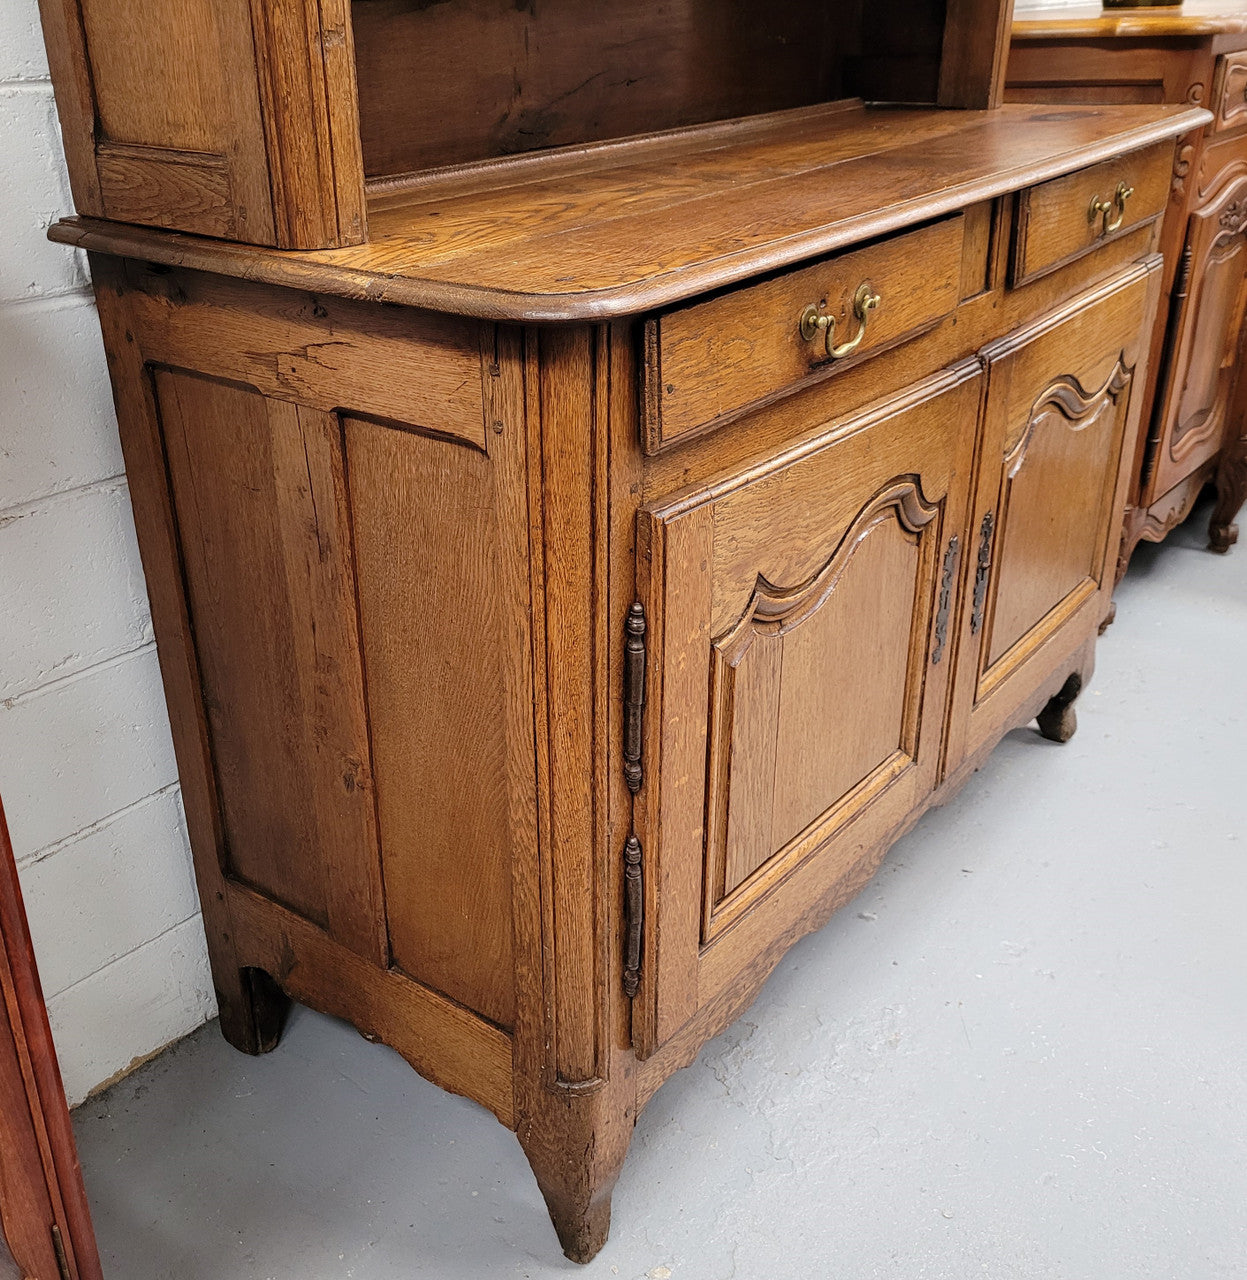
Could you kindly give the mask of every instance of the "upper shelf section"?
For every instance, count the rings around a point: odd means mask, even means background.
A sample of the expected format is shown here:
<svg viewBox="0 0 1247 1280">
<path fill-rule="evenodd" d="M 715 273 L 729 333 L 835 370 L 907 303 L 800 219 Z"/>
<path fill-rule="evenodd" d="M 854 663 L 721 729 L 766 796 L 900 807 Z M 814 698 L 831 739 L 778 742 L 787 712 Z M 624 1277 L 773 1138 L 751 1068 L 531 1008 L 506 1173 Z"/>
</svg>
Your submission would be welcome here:
<svg viewBox="0 0 1247 1280">
<path fill-rule="evenodd" d="M 1047 7 L 1018 4 L 1015 10 L 1012 34 L 1014 40 L 1110 38 L 1143 38 L 1203 37 L 1247 32 L 1247 0 L 1187 0 L 1179 6 L 1104 10 L 1099 3 L 1084 3 Z"/>
<path fill-rule="evenodd" d="M 590 0 L 39 0 L 76 206 L 85 215 L 282 248 L 309 249 L 357 244 L 368 238 L 366 182 L 445 167 L 833 101 L 847 96 L 981 110 L 1000 100 L 1012 0 Z"/>
<path fill-rule="evenodd" d="M 1205 125 L 1209 113 L 1191 106 L 1099 106 L 1055 109 L 1017 104 L 980 112 L 868 107 L 847 102 L 440 173 L 374 193 L 369 204 L 370 244 L 296 254 L 82 219 L 67 220 L 52 229 L 53 238 L 95 251 L 200 269 L 302 289 L 519 322 L 592 321 L 646 312 L 1039 182 Z"/>
</svg>

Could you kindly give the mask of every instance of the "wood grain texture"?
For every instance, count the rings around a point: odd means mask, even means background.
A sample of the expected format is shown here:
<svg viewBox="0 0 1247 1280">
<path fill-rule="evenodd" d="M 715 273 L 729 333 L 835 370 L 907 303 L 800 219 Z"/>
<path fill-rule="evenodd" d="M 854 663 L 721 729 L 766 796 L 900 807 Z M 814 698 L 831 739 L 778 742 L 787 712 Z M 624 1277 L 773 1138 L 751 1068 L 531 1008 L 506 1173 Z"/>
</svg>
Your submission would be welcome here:
<svg viewBox="0 0 1247 1280">
<path fill-rule="evenodd" d="M 1154 431 L 1154 444 L 1146 465 L 1141 505 L 1147 507 L 1221 450 L 1238 375 L 1247 290 L 1247 147 L 1235 146 L 1233 155 L 1216 154 L 1213 163 L 1219 182 L 1190 214 L 1170 320 L 1172 332 L 1156 400 L 1156 422 L 1163 424 L 1163 431 Z"/>
<path fill-rule="evenodd" d="M 653 353 L 643 366 L 646 446 L 649 453 L 756 405 L 843 370 L 850 363 L 879 353 L 953 312 L 958 298 L 963 248 L 963 219 L 953 218 L 917 231 L 696 304 L 647 321 L 646 348 Z M 854 294 L 865 283 L 881 298 L 878 307 L 869 314 L 865 337 L 857 351 L 845 360 L 830 360 L 824 334 L 809 342 L 801 333 L 799 319 L 808 305 L 835 319 L 834 344 L 850 342 L 862 324 L 854 313 Z"/>
<path fill-rule="evenodd" d="M 978 609 L 965 591 L 961 608 L 956 683 L 947 768 L 952 773 L 997 733 L 1045 681 L 1052 696 L 1072 668 L 1072 657 L 1092 641 L 1109 607 L 1140 406 L 1130 388 L 1146 380 L 1146 338 L 1139 325 L 1150 318 L 1159 286 L 1160 260 L 1152 258 L 986 350 L 988 390 L 971 528 L 982 530 L 986 515 L 992 515 L 985 590 Z"/>
<path fill-rule="evenodd" d="M 364 1034 L 380 1039 L 400 1052 L 417 1071 L 447 1090 L 469 1096 L 493 1112 L 504 1125 L 514 1128 L 511 1040 L 502 1030 L 398 972 L 376 967 L 340 945 L 307 921 L 238 884 L 228 888 L 230 914 L 239 927 L 239 956 L 243 964 L 269 973 L 301 1003 L 354 1023 Z"/>
<path fill-rule="evenodd" d="M 130 296 L 149 361 L 252 385 L 267 397 L 332 412 L 340 408 L 415 426 L 427 432 L 457 438 L 484 450 L 486 441 L 480 323 L 469 320 L 406 312 L 287 291 L 259 290 L 245 283 L 201 273 L 180 273 L 172 279 L 162 271 L 130 262 L 125 271 L 136 287 Z"/>
<path fill-rule="evenodd" d="M 235 933 L 226 896 L 226 850 L 198 660 L 188 611 L 178 531 L 169 484 L 168 464 L 151 375 L 139 340 L 142 332 L 129 308 L 133 295 L 121 263 L 96 258 L 90 263 L 118 414 L 118 422 L 157 645 L 201 907 L 210 944 L 209 955 L 223 1033 L 232 1044 L 248 1053 L 260 1053 L 275 1045 L 285 1015 L 281 1003 L 239 964 L 234 946 Z"/>
<path fill-rule="evenodd" d="M 499 677 L 506 647 L 494 468 L 484 452 L 396 427 L 348 418 L 345 427 L 361 619 L 376 770 L 389 935 L 396 966 L 506 1029 L 514 1020 L 511 866 L 507 795 L 506 683 Z"/>
<path fill-rule="evenodd" d="M 550 1070 L 555 1081 L 583 1084 L 603 1078 L 606 1026 L 603 996 L 607 961 L 602 924 L 602 885 L 607 865 L 596 780 L 604 743 L 598 731 L 599 664 L 605 656 L 603 570 L 606 495 L 601 476 L 603 423 L 599 420 L 599 336 L 589 330 L 552 330 L 540 334 L 536 383 L 529 388 L 528 412 L 540 422 L 541 508 L 544 616 L 541 626 L 543 698 L 537 714 L 539 775 L 549 803 L 545 865 L 547 895 L 544 905 L 547 954 L 558 966 L 546 979 L 553 986 Z"/>
<path fill-rule="evenodd" d="M 719 485 L 694 490 L 643 514 L 647 544 L 663 551 L 648 561 L 643 591 L 663 620 L 654 657 L 664 674 L 654 713 L 665 728 L 660 785 L 673 789 L 660 826 L 646 833 L 660 886 L 653 905 L 661 961 L 648 989 L 656 1000 L 655 1043 L 638 1046 L 644 1056 L 753 961 L 767 931 L 792 912 L 806 881 L 833 878 L 850 851 L 892 825 L 936 785 L 948 666 L 930 664 L 939 564 L 948 536 L 961 529 L 970 481 L 970 447 L 960 428 L 978 405 L 978 364 L 970 362 L 918 385 L 905 395 L 828 427 L 814 439 Z M 702 830 L 711 834 L 703 869 Z"/>
<path fill-rule="evenodd" d="M 362 242 L 366 228 L 350 10 L 347 0 L 282 0 L 262 4 L 248 0 L 150 0 L 40 0 L 78 207 L 120 220 L 291 248 L 321 247 Z"/>
<path fill-rule="evenodd" d="M 501 181 L 491 185 L 489 168 L 373 197 L 369 214 L 370 244 L 293 256 L 167 233 L 75 219 L 56 224 L 50 235 L 89 249 L 315 291 L 507 320 L 558 321 L 604 319 L 674 305 L 696 295 L 932 219 L 1202 126 L 1209 114 L 1190 106 L 1104 107 L 1062 112 L 1006 104 L 995 112 L 818 108 L 740 125 L 741 145 L 729 145 L 735 126 L 586 150 L 569 172 L 565 156 L 542 157 L 504 170 Z M 553 176 L 540 177 L 547 161 Z"/>
<path fill-rule="evenodd" d="M 229 169 L 222 155 L 108 143 L 100 143 L 96 150 L 96 164 L 104 214 L 117 220 L 188 230 L 209 236 L 232 237 L 239 231 Z"/>
<path fill-rule="evenodd" d="M 1147 380 L 1140 393 L 1147 431 L 1139 434 L 1118 568 L 1120 577 L 1140 539 L 1159 540 L 1176 525 L 1175 513 L 1186 505 L 1196 476 L 1207 479 L 1235 428 L 1226 418 L 1235 414 L 1238 343 L 1244 300 L 1235 296 L 1241 277 L 1241 238 L 1218 221 L 1235 200 L 1234 188 L 1247 170 L 1247 140 L 1236 124 L 1243 122 L 1241 69 L 1247 40 L 1243 11 L 1201 2 L 1181 10 L 1136 12 L 1150 28 L 1125 39 L 1069 30 L 1058 20 L 1045 39 L 1034 38 L 1039 28 L 1014 42 L 1009 65 L 1010 95 L 1016 98 L 1067 102 L 1208 101 L 1217 112 L 1216 132 L 1200 130 L 1178 141 L 1160 247 L 1165 255 L 1161 306 L 1155 317 Z M 1164 17 L 1173 24 L 1168 32 L 1153 24 Z"/>
<path fill-rule="evenodd" d="M 1035 278 L 1093 248 L 1102 240 L 1127 233 L 1160 216 L 1168 205 L 1173 159 L 1172 143 L 1161 144 L 1031 188 L 1020 195 L 1015 225 L 1011 277 L 1015 285 Z M 1109 203 L 1109 211 L 1090 216 L 1092 201 Z"/>
<path fill-rule="evenodd" d="M 51 1231 L 55 1225 L 64 1244 L 70 1280 L 103 1280 L 67 1106 L 38 976 L 4 813 L 0 807 L 0 1154 L 0 1273 L 12 1262 L 17 1268 L 13 1276 L 52 1280 L 60 1274 Z"/>
<path fill-rule="evenodd" d="M 1002 102 L 1007 59 L 1008 39 L 1014 10 L 1013 0 L 985 4 L 980 0 L 949 0 L 946 15 L 938 94 L 940 106 L 954 108 L 995 108 Z"/>
<path fill-rule="evenodd" d="M 223 822 L 228 871 L 297 911 L 376 964 L 389 963 L 382 914 L 378 843 L 341 433 L 335 418 L 202 378 L 162 372 L 154 380 L 165 440 Z"/>
<path fill-rule="evenodd" d="M 256 57 L 255 68 L 262 103 L 267 147 L 267 164 L 273 196 L 276 243 L 282 247 L 302 249 L 361 243 L 366 237 L 363 180 L 349 0 L 251 0 L 250 10 Z"/>
<path fill-rule="evenodd" d="M 1063 4 L 1058 7 L 1018 4 L 1015 9 L 1011 35 L 1015 41 L 1053 38 L 1154 40 L 1171 37 L 1193 37 L 1247 33 L 1247 7 L 1238 0 L 1185 0 L 1181 6 L 1145 7 L 1107 11 L 1098 3 Z"/>
<path fill-rule="evenodd" d="M 63 126 L 72 140 L 67 152 L 77 195 L 88 191 L 87 207 L 116 218 L 266 244 L 277 243 L 250 16 L 245 0 L 165 0 L 140 5 L 131 0 L 41 0 Z M 188 164 L 187 155 L 206 157 L 197 166 Z"/>
<path fill-rule="evenodd" d="M 820 102 L 837 95 L 836 25 L 831 9 L 788 0 L 760 8 L 750 0 L 675 0 L 659 6 L 631 0 L 612 6 L 586 6 L 582 0 L 556 0 L 537 6 L 490 0 L 436 5 L 414 4 L 409 0 L 359 0 L 354 6 L 365 169 L 371 178 L 572 143 L 581 143 Z"/>
<path fill-rule="evenodd" d="M 1218 61 L 1212 104 L 1215 118 L 1213 128 L 1218 131 L 1238 128 L 1247 122 L 1247 51 L 1223 55 Z"/>
</svg>

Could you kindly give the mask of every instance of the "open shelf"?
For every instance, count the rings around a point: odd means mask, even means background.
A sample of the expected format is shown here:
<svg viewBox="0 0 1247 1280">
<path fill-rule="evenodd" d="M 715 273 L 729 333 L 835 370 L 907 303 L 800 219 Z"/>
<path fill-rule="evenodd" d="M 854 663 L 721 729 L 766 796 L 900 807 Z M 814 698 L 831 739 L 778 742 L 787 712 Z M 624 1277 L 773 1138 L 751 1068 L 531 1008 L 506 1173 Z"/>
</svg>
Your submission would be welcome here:
<svg viewBox="0 0 1247 1280">
<path fill-rule="evenodd" d="M 847 101 L 620 141 L 426 173 L 404 182 L 374 185 L 369 198 L 370 242 L 353 247 L 297 253 L 238 247 L 221 241 L 80 219 L 58 225 L 55 237 L 84 247 L 319 291 L 511 321 L 593 321 L 645 312 L 862 241 L 1173 136 L 1176 123 L 1199 128 L 1208 113 L 1188 105 L 1060 108 L 1012 104 L 990 112 L 870 106 Z"/>
</svg>

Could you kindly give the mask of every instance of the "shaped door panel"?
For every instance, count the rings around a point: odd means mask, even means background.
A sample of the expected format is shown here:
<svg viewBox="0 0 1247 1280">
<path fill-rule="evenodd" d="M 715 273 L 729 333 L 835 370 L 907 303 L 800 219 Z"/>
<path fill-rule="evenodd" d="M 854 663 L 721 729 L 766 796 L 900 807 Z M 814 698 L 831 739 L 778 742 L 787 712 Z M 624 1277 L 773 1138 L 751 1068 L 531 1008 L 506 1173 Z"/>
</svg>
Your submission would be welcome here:
<svg viewBox="0 0 1247 1280">
<path fill-rule="evenodd" d="M 1144 322 L 1153 314 L 1159 259 L 1154 257 L 985 350 L 988 379 L 974 518 L 970 590 L 963 601 L 949 771 L 1016 720 L 1030 700 L 1055 692 L 1046 685 L 1071 673 L 1073 659 L 1092 639 L 1107 610 L 1125 498 L 1124 458 L 1133 459 L 1139 399 L 1131 394 L 1141 382 Z"/>
<path fill-rule="evenodd" d="M 649 1051 L 759 959 L 776 937 L 798 931 L 880 853 L 884 839 L 937 784 L 949 665 L 947 631 L 956 585 L 981 380 L 977 362 L 966 362 L 844 422 L 830 423 L 818 437 L 731 478 L 641 513 L 642 599 L 652 622 L 650 700 L 656 704 L 641 809 L 650 887 L 646 960 L 633 1028 L 641 1053 Z"/>
</svg>

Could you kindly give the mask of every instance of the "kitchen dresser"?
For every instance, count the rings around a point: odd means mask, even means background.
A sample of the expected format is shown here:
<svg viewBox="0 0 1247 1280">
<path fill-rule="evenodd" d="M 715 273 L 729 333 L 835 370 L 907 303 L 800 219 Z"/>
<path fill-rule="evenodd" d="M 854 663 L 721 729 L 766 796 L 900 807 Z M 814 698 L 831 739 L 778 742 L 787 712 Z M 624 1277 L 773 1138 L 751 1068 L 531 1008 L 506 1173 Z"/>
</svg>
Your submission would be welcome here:
<svg viewBox="0 0 1247 1280">
<path fill-rule="evenodd" d="M 1006 91 L 1008 100 L 1069 104 L 1186 102 L 1207 105 L 1213 118 L 1183 140 L 1176 153 L 1162 242 L 1166 264 L 1152 344 L 1152 371 L 1144 396 L 1146 429 L 1140 438 L 1118 564 L 1121 574 L 1139 540 L 1160 541 L 1187 516 L 1206 483 L 1215 484 L 1217 497 L 1210 524 L 1210 547 L 1224 553 L 1237 541 L 1236 516 L 1247 497 L 1247 385 L 1238 376 L 1247 298 L 1247 4 L 1242 0 L 1189 0 L 1180 8 L 1106 11 L 1091 4 L 1016 9 Z"/>
<path fill-rule="evenodd" d="M 274 1046 L 289 997 L 348 1019 L 441 1085 L 476 1099 L 519 1134 L 568 1257 L 586 1262 L 606 1239 L 610 1195 L 638 1113 L 662 1082 L 747 1005 L 786 948 L 862 887 L 895 837 L 962 782 L 1006 731 L 1035 717 L 1046 738 L 1066 740 L 1107 608 L 1163 273 L 1158 248 L 1177 140 L 1208 121 L 1199 105 L 1000 106 L 1011 6 L 998 0 L 589 4 L 586 0 L 284 0 L 42 1 L 79 213 L 51 233 L 91 254 L 226 1037 L 249 1053 Z"/>
</svg>

